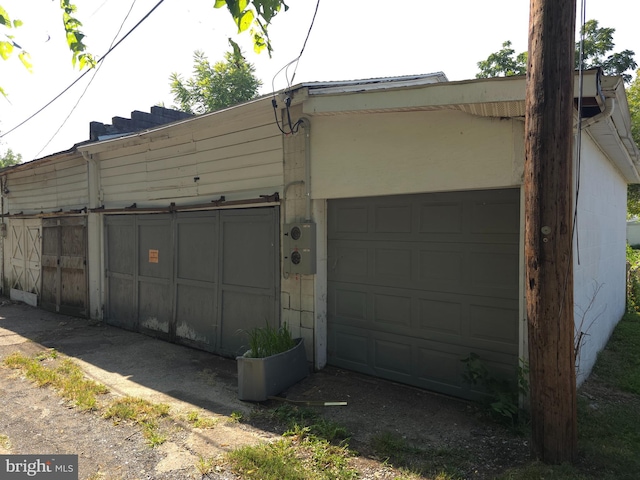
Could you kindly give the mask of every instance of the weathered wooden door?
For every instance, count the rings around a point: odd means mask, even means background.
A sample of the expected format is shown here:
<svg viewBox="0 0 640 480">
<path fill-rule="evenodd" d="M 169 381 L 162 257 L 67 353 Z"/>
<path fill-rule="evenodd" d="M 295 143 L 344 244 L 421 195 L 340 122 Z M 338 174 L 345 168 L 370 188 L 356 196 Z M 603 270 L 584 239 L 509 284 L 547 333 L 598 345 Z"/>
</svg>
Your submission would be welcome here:
<svg viewBox="0 0 640 480">
<path fill-rule="evenodd" d="M 8 274 L 9 288 L 34 294 L 39 297 L 41 292 L 41 219 L 11 219 L 9 223 L 9 232 L 10 254 L 8 261 L 10 267 Z"/>
<path fill-rule="evenodd" d="M 87 278 L 86 271 L 87 233 L 85 217 L 62 217 L 42 220 L 42 293 L 41 304 L 42 308 L 59 313 L 83 317 L 88 317 L 87 298 Z"/>
</svg>

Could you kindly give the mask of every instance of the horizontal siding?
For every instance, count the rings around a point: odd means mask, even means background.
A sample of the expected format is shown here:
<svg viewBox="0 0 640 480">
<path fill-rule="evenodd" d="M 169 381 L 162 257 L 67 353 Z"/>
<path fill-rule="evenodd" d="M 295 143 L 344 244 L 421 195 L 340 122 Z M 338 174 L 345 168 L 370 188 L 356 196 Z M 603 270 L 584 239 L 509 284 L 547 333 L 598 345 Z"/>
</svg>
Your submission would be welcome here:
<svg viewBox="0 0 640 480">
<path fill-rule="evenodd" d="M 64 157 L 60 160 L 56 160 L 42 164 L 36 164 L 31 168 L 21 169 L 7 172 L 6 176 L 9 193 L 5 198 L 6 208 L 10 213 L 18 213 L 31 214 L 43 212 L 48 213 L 59 210 L 70 210 L 84 208 L 88 203 L 87 164 L 83 157 L 79 155 L 71 158 Z"/>
<path fill-rule="evenodd" d="M 193 203 L 204 203 L 220 196 L 245 192 L 257 192 L 269 194 L 279 190 L 283 182 L 283 155 L 281 134 L 273 122 L 273 113 L 269 104 L 265 104 L 262 112 L 255 112 L 256 104 L 248 105 L 154 132 L 157 137 L 143 145 L 134 145 L 132 140 L 124 143 L 122 149 L 118 151 L 112 148 L 99 154 L 100 175 L 105 207 L 118 208 L 136 203 L 139 207 L 156 205 L 155 201 L 180 199 L 182 204 Z M 190 132 L 181 132 L 187 127 L 192 128 Z"/>
</svg>

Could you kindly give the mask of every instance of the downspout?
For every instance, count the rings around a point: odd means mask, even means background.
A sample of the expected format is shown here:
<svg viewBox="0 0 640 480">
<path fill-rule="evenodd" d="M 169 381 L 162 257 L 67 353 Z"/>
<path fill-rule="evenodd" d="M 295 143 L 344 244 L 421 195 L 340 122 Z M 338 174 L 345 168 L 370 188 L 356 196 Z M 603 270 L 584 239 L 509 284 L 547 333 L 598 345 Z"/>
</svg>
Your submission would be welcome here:
<svg viewBox="0 0 640 480">
<path fill-rule="evenodd" d="M 311 125 L 309 119 L 303 116 L 299 121 L 300 125 L 304 128 L 305 132 L 305 175 L 304 179 L 305 191 L 305 221 L 311 221 L 311 174 L 310 170 L 311 166 L 311 140 L 310 135 Z"/>
<path fill-rule="evenodd" d="M 615 109 L 615 100 L 612 98 L 605 98 L 605 108 L 599 113 L 592 117 L 581 120 L 581 124 L 582 130 L 604 119 L 610 118 L 613 113 Z"/>
</svg>

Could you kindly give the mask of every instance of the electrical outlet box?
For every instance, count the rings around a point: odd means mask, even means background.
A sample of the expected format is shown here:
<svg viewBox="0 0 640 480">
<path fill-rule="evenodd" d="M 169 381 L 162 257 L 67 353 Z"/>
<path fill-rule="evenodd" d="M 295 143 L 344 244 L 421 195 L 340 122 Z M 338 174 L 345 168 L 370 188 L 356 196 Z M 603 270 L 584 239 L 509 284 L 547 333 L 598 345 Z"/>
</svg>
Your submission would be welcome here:
<svg viewBox="0 0 640 480">
<path fill-rule="evenodd" d="M 283 269 L 285 273 L 312 274 L 316 274 L 316 224 L 309 222 L 302 222 L 298 223 L 284 224 L 283 241 Z"/>
</svg>

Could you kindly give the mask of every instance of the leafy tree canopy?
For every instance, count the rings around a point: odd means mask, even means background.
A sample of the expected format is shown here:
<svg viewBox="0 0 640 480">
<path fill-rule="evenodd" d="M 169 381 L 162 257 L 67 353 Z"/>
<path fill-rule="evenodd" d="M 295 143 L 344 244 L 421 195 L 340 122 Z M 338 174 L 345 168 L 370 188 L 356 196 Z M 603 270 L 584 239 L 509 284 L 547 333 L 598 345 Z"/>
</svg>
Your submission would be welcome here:
<svg viewBox="0 0 640 480">
<path fill-rule="evenodd" d="M 238 28 L 239 33 L 249 31 L 254 43 L 254 50 L 258 53 L 266 48 L 271 56 L 272 48 L 268 33 L 268 27 L 273 18 L 283 7 L 285 11 L 289 9 L 284 0 L 213 0 L 213 8 L 220 8 L 226 7 Z M 77 67 L 81 70 L 86 67 L 93 68 L 96 64 L 96 58 L 87 51 L 87 47 L 84 42 L 85 35 L 81 31 L 82 24 L 76 16 L 77 7 L 69 0 L 60 0 L 60 6 L 68 47 L 72 54 L 72 65 Z M 8 12 L 0 5 L 0 58 L 8 60 L 14 52 L 18 52 L 19 59 L 27 69 L 32 70 L 29 55 L 16 41 L 14 30 L 24 25 L 21 20 L 11 18 Z M 0 87 L 0 94 L 7 96 L 6 92 Z"/>
<path fill-rule="evenodd" d="M 637 67 L 634 57 L 635 53 L 629 49 L 610 54 L 615 46 L 613 40 L 614 28 L 599 27 L 597 20 L 588 20 L 582 30 L 584 37 L 582 66 L 586 69 L 596 67 L 601 67 L 606 75 L 621 75 L 626 83 L 631 81 L 632 75 L 626 72 Z M 527 59 L 527 52 L 520 53 L 516 56 L 509 40 L 503 43 L 503 48 L 497 52 L 493 53 L 486 59 L 477 63 L 480 71 L 475 78 L 482 78 L 517 75 L 526 73 Z M 575 65 L 577 69 L 580 64 L 580 42 L 576 46 Z"/>
<path fill-rule="evenodd" d="M 185 80 L 177 73 L 172 73 L 170 79 L 171 92 L 174 96 L 174 100 L 181 110 L 191 113 L 201 114 L 221 109 L 249 100 L 255 97 L 262 83 L 254 74 L 255 70 L 254 66 L 246 61 L 239 46 L 230 39 L 233 49 L 225 54 L 224 60 L 211 65 L 204 53 L 200 51 L 194 52 L 194 64 L 193 77 Z"/>
<path fill-rule="evenodd" d="M 636 144 L 640 146 L 640 70 L 637 70 L 635 79 L 629 86 L 626 91 L 631 119 L 631 126 L 632 136 Z M 628 187 L 627 203 L 628 211 L 628 216 L 633 217 L 640 217 L 640 184 L 633 184 Z"/>
<path fill-rule="evenodd" d="M 0 155 L 0 168 L 4 168 L 9 166 L 16 165 L 22 162 L 22 155 L 14 153 L 11 149 L 7 149 L 7 150 L 4 154 Z"/>
</svg>

